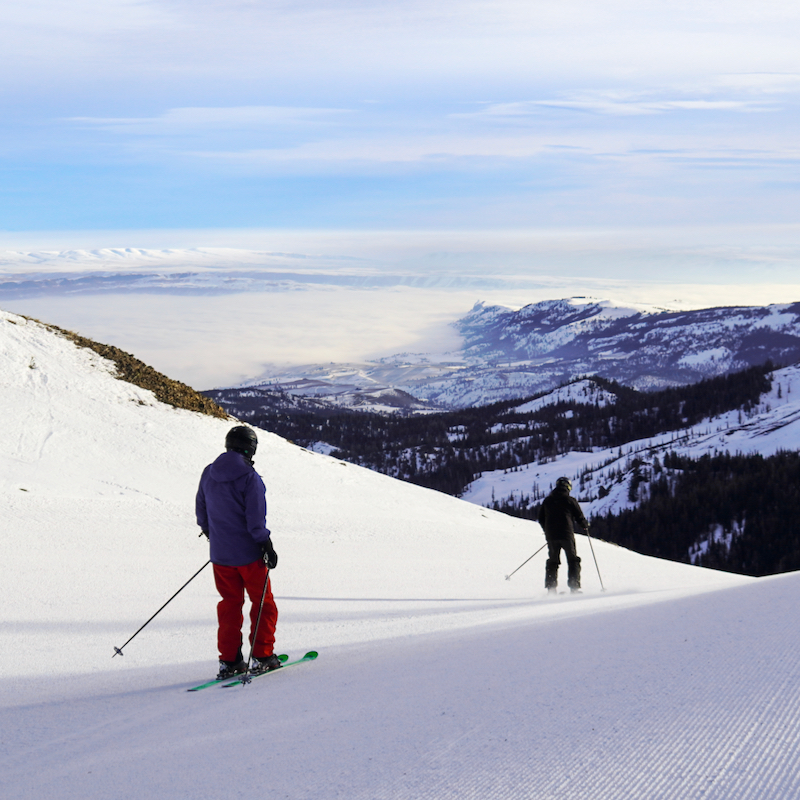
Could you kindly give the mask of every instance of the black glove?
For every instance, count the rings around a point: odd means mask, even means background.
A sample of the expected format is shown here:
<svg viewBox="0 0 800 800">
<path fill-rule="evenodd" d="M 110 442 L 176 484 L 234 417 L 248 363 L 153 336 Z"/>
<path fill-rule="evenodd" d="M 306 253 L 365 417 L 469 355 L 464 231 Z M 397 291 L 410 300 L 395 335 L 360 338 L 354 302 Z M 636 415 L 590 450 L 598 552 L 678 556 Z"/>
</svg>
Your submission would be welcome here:
<svg viewBox="0 0 800 800">
<path fill-rule="evenodd" d="M 201 529 L 201 531 L 199 535 L 198 534 L 199 537 L 204 536 L 208 539 L 209 539 L 209 533 L 207 530 Z"/>
<path fill-rule="evenodd" d="M 278 560 L 278 556 L 273 547 L 271 540 L 268 539 L 267 542 L 262 545 L 262 559 L 269 569 L 273 569 L 277 566 Z"/>
</svg>

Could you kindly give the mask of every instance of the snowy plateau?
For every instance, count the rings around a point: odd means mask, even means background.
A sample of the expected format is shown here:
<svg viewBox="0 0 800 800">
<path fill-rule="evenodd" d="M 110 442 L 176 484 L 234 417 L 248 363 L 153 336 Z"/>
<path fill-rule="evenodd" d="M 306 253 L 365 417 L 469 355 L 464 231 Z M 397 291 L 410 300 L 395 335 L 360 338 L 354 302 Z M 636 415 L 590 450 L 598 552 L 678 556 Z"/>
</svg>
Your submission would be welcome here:
<svg viewBox="0 0 800 800">
<path fill-rule="evenodd" d="M 677 311 L 646 306 L 624 307 L 602 300 L 574 298 L 533 303 L 520 309 L 477 303 L 466 316 L 454 323 L 463 343 L 459 351 L 442 354 L 400 354 L 371 363 L 310 365 L 277 370 L 245 382 L 246 387 L 263 386 L 364 410 L 417 409 L 422 402 L 438 408 L 462 408 L 530 396 L 585 375 L 599 375 L 638 389 L 649 390 L 692 383 L 768 361 L 785 366 L 800 361 L 800 303 L 745 307 L 725 307 Z"/>
<path fill-rule="evenodd" d="M 281 561 L 272 578 L 280 614 L 277 647 L 293 656 L 316 648 L 320 659 L 240 688 L 185 691 L 215 673 L 215 589 L 206 569 L 115 659 L 113 653 L 209 556 L 193 519 L 194 494 L 201 469 L 219 453 L 229 422 L 166 406 L 149 392 L 115 378 L 113 364 L 30 320 L 0 311 L 0 479 L 2 483 L 2 646 L 0 650 L 0 783 L 4 797 L 70 800 L 117 798 L 340 798 L 350 800 L 440 798 L 783 800 L 800 796 L 800 642 L 795 632 L 800 582 L 798 573 L 753 579 L 647 557 L 595 540 L 596 570 L 587 538 L 577 537 L 584 564 L 584 594 L 547 597 L 540 554 L 507 581 L 503 579 L 544 543 L 539 526 L 302 449 L 263 431 L 255 464 L 268 486 L 269 520 Z"/>
</svg>

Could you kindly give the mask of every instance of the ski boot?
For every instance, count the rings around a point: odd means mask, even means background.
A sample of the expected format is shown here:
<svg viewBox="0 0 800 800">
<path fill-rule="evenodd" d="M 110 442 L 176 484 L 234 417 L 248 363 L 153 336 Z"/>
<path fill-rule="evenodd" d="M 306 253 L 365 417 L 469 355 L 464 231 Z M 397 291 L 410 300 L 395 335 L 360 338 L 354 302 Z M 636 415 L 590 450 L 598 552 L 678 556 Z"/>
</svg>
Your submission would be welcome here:
<svg viewBox="0 0 800 800">
<path fill-rule="evenodd" d="M 219 660 L 219 671 L 216 677 L 216 680 L 226 680 L 243 673 L 247 670 L 247 665 L 242 658 L 241 660 L 230 662 Z"/>
<path fill-rule="evenodd" d="M 281 662 L 275 654 L 261 658 L 253 658 L 251 663 L 250 672 L 251 675 L 257 675 L 262 673 L 280 668 L 282 666 Z"/>
<path fill-rule="evenodd" d="M 549 594 L 557 594 L 558 578 L 558 571 L 559 563 L 549 559 L 546 563 L 545 587 Z"/>
<path fill-rule="evenodd" d="M 569 573 L 568 574 L 568 585 L 572 593 L 581 593 L 581 586 L 580 582 L 581 570 L 581 560 L 579 557 L 575 557 L 574 559 L 568 562 Z"/>
</svg>

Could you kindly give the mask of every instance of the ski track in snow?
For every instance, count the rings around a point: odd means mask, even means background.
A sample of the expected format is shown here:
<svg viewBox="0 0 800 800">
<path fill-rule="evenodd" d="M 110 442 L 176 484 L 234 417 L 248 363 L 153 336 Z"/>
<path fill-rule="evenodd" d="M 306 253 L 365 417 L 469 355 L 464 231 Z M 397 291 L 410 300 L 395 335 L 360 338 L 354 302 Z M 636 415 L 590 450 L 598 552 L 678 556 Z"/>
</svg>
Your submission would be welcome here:
<svg viewBox="0 0 800 800">
<path fill-rule="evenodd" d="M 800 791 L 800 727 L 800 644 L 787 628 L 800 600 L 800 577 L 796 574 L 653 606 L 441 636 L 413 637 L 376 647 L 354 646 L 321 653 L 320 660 L 233 690 L 209 689 L 199 695 L 186 693 L 188 669 L 145 670 L 127 691 L 102 678 L 99 693 L 43 702 L 3 713 L 2 776 L 18 797 L 247 797 L 260 790 L 281 798 L 553 798 L 704 800 L 796 797 Z"/>
</svg>

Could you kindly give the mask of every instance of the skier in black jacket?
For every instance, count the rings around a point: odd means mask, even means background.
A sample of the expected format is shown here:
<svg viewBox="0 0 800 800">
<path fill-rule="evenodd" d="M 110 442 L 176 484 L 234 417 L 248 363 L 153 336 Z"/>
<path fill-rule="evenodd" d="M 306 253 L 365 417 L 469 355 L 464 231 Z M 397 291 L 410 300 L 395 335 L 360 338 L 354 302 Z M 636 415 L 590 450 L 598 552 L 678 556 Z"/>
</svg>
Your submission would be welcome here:
<svg viewBox="0 0 800 800">
<path fill-rule="evenodd" d="M 570 495 L 572 485 L 568 478 L 562 477 L 557 480 L 555 488 L 543 501 L 539 514 L 538 521 L 544 530 L 548 546 L 548 558 L 546 564 L 545 589 L 554 593 L 557 589 L 557 576 L 560 563 L 560 552 L 563 548 L 566 555 L 568 567 L 568 584 L 572 592 L 578 592 L 580 588 L 580 566 L 581 560 L 577 555 L 574 534 L 574 524 L 575 520 L 587 532 L 589 525 L 576 499 Z"/>
</svg>

